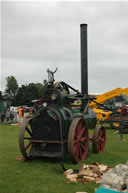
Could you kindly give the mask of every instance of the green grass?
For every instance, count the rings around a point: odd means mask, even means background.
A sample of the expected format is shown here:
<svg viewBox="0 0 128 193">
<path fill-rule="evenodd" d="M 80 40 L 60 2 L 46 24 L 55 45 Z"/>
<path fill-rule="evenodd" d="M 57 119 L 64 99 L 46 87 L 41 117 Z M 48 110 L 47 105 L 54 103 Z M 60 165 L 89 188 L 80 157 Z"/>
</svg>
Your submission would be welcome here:
<svg viewBox="0 0 128 193">
<path fill-rule="evenodd" d="M 5 125 L 0 125 L 0 192 L 3 193 L 74 193 L 82 191 L 90 193 L 94 193 L 94 188 L 100 186 L 94 183 L 90 183 L 86 184 L 78 183 L 75 184 L 71 183 L 68 184 L 61 167 L 59 159 L 48 159 L 34 160 L 29 162 L 19 161 L 15 160 L 17 156 L 21 155 L 19 148 L 18 141 L 19 133 L 19 129 L 17 126 Z M 86 164 L 90 164 L 95 161 L 113 167 L 120 163 L 125 163 L 128 159 L 128 134 L 122 135 L 126 142 L 120 142 L 120 135 L 114 134 L 114 130 L 107 129 L 107 141 L 104 153 L 98 155 L 92 153 L 92 149 L 90 149 L 90 154 L 84 162 Z M 67 162 L 65 165 L 68 169 L 71 168 L 79 169 L 79 165 L 74 166 Z"/>
</svg>

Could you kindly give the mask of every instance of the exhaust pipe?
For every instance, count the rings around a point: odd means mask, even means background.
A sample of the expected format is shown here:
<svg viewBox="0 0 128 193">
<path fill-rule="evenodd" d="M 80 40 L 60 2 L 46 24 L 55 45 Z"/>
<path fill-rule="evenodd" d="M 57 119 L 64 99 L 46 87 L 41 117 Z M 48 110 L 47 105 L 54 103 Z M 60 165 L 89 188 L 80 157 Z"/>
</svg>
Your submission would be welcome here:
<svg viewBox="0 0 128 193">
<path fill-rule="evenodd" d="M 87 24 L 81 24 L 80 27 L 80 31 L 81 47 L 81 93 L 84 94 L 88 95 L 88 63 L 87 48 Z"/>
</svg>

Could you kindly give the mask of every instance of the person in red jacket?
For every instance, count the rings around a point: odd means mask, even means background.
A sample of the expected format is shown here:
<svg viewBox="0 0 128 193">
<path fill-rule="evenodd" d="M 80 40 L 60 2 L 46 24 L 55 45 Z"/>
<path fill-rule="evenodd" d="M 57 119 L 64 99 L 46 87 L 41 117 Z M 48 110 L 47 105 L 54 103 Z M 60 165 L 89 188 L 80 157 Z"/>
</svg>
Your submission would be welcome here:
<svg viewBox="0 0 128 193">
<path fill-rule="evenodd" d="M 125 104 L 123 104 L 120 112 L 121 113 L 121 117 L 122 117 L 126 116 L 127 112 L 127 108 Z"/>
</svg>

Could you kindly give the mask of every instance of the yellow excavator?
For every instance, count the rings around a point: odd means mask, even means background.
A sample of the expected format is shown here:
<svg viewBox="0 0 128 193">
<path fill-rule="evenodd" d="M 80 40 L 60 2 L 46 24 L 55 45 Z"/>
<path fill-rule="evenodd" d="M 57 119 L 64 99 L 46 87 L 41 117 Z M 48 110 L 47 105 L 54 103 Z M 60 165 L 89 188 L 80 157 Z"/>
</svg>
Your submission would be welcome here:
<svg viewBox="0 0 128 193">
<path fill-rule="evenodd" d="M 98 96 L 96 96 L 96 99 L 90 102 L 89 107 L 95 111 L 97 118 L 97 120 L 98 124 L 101 120 L 102 122 L 105 121 L 107 119 L 109 119 L 112 115 L 114 118 L 115 114 L 117 116 L 115 117 L 120 116 L 119 110 L 120 112 L 120 108 L 116 109 L 112 101 L 113 98 L 118 96 L 122 96 L 120 95 L 124 94 L 128 96 L 128 88 L 123 88 L 125 89 L 119 88 L 115 88 L 117 89 L 114 89 L 110 91 L 105 93 Z M 118 129 L 117 128 L 119 127 L 119 123 L 115 123 L 117 122 L 110 124 L 112 128 Z"/>
</svg>

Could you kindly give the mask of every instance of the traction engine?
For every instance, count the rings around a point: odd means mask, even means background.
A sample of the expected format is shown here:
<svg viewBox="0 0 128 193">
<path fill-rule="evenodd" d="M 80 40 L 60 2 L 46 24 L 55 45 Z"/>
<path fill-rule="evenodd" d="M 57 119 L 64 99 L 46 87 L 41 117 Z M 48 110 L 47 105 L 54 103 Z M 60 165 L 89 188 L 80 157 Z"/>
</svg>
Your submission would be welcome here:
<svg viewBox="0 0 128 193">
<path fill-rule="evenodd" d="M 33 157 L 39 156 L 48 157 L 62 157 L 68 153 L 69 153 L 71 160 L 76 163 L 80 162 L 81 160 L 85 160 L 88 152 L 89 145 L 89 141 L 91 140 L 94 153 L 99 153 L 103 152 L 105 145 L 106 138 L 105 127 L 98 125 L 96 127 L 96 115 L 93 110 L 88 108 L 88 97 L 85 95 L 83 95 L 73 88 L 64 82 L 60 82 L 53 85 L 49 85 L 44 94 L 42 98 L 32 111 L 34 112 L 25 118 L 21 126 L 19 141 L 20 147 L 21 152 L 25 159 L 29 159 Z M 95 128 L 93 135 L 89 135 L 88 128 Z M 69 93 L 72 91 L 74 94 Z"/>
</svg>

